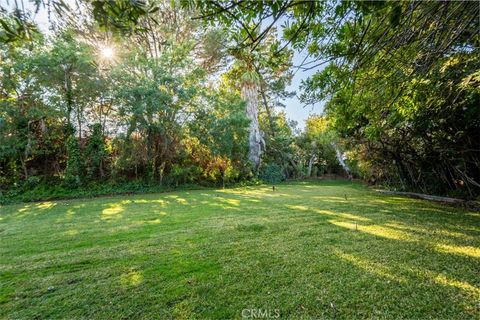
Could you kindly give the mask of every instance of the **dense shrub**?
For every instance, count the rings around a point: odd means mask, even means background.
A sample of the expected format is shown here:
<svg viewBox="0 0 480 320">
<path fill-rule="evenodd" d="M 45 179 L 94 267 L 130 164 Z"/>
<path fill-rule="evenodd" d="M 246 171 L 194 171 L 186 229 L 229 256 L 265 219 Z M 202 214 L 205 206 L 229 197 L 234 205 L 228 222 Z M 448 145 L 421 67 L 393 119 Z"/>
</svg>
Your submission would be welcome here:
<svg viewBox="0 0 480 320">
<path fill-rule="evenodd" d="M 77 139 L 74 135 L 70 135 L 67 140 L 67 153 L 68 157 L 67 164 L 65 172 L 65 181 L 66 185 L 72 187 L 78 187 L 81 183 L 81 156 L 80 147 Z"/>
<path fill-rule="evenodd" d="M 276 164 L 268 164 L 262 169 L 259 175 L 259 178 L 265 182 L 275 184 L 273 183 L 278 183 L 284 180 L 285 178 L 282 168 Z"/>
</svg>

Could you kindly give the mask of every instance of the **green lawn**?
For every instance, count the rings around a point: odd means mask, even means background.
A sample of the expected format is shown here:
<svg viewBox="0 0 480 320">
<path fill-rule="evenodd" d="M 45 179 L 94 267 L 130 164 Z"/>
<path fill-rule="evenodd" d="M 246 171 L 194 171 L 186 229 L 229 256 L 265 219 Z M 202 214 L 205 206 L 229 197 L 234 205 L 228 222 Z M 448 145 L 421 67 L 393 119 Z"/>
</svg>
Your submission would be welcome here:
<svg viewBox="0 0 480 320">
<path fill-rule="evenodd" d="M 273 317 L 279 312 L 282 318 L 404 318 L 479 319 L 480 309 L 480 214 L 422 201 L 376 193 L 360 185 L 342 181 L 325 181 L 316 183 L 300 183 L 280 184 L 274 192 L 267 186 L 205 191 L 191 191 L 24 204 L 0 207 L 0 318 L 146 318 L 239 318 L 253 315 L 251 309 L 268 310 Z"/>
</svg>

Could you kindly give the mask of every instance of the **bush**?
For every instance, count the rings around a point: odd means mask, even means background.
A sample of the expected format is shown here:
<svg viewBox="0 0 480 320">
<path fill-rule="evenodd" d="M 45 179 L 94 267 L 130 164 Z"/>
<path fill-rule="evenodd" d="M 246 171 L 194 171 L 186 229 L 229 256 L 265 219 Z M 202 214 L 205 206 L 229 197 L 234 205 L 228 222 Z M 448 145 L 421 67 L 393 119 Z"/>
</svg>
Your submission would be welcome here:
<svg viewBox="0 0 480 320">
<path fill-rule="evenodd" d="M 63 199 L 84 198 L 108 195 L 126 194 L 147 193 L 167 192 L 176 189 L 172 186 L 162 186 L 158 184 L 149 184 L 143 181 L 137 180 L 124 183 L 109 182 L 97 183 L 93 183 L 81 185 L 74 188 L 58 183 L 54 184 L 52 183 L 48 184 L 44 182 L 27 189 L 22 186 L 14 188 L 4 192 L 0 191 L 0 205 L 22 202 L 43 201 Z M 202 189 L 203 187 L 193 184 L 181 185 L 181 189 L 187 190 L 196 189 Z"/>
<path fill-rule="evenodd" d="M 268 164 L 262 169 L 259 175 L 259 178 L 263 181 L 267 183 L 272 183 L 270 184 L 278 183 L 284 180 L 285 180 L 285 176 L 281 167 L 276 164 Z"/>
<path fill-rule="evenodd" d="M 67 138 L 67 153 L 68 157 L 67 164 L 65 172 L 65 183 L 70 187 L 78 187 L 81 183 L 81 158 L 80 147 L 77 138 L 72 135 Z"/>
</svg>

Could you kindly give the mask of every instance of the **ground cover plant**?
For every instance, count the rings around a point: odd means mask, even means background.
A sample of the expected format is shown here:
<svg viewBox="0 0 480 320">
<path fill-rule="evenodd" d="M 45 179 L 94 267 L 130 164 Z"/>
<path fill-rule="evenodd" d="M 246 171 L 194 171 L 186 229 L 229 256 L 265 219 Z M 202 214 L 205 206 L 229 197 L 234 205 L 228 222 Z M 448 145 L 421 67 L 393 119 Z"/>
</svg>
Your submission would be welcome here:
<svg viewBox="0 0 480 320">
<path fill-rule="evenodd" d="M 19 204 L 0 207 L 0 318 L 128 318 L 145 319 L 240 318 L 258 309 L 267 310 L 274 316 L 278 311 L 282 318 L 378 318 L 393 319 L 404 318 L 475 319 L 479 314 L 480 213 L 418 200 L 376 193 L 360 184 L 338 180 L 314 182 L 291 182 L 277 185 L 275 191 L 268 185 L 216 190 L 193 190 L 156 194 L 146 194 Z"/>
</svg>

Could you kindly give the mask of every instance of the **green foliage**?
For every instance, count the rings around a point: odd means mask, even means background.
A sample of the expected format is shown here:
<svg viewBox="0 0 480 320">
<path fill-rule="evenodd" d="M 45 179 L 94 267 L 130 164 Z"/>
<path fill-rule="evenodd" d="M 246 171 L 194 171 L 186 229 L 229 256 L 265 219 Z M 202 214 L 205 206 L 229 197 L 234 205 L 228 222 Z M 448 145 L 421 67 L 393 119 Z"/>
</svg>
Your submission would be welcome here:
<svg viewBox="0 0 480 320">
<path fill-rule="evenodd" d="M 339 133 L 338 145 L 357 158 L 349 160 L 365 178 L 423 192 L 468 194 L 473 199 L 480 193 L 479 140 L 474 138 L 479 130 L 478 101 L 478 25 L 479 7 L 471 2 L 459 2 L 454 6 L 448 2 L 336 1 L 247 2 L 226 1 L 221 4 L 193 0 L 182 2 L 187 6 L 195 6 L 205 18 L 207 24 L 219 23 L 228 27 L 239 39 L 236 50 L 260 47 L 275 27 L 267 18 L 273 17 L 286 19 L 282 26 L 284 45 L 309 52 L 304 65 L 298 68 L 318 70 L 302 84 L 302 101 L 307 104 L 326 102 L 326 112 L 331 121 L 331 127 Z M 297 160 L 296 167 L 305 168 L 304 164 Z M 304 142 L 298 154 L 308 147 Z M 305 142 L 312 137 L 305 137 Z"/>
<path fill-rule="evenodd" d="M 312 115 L 307 119 L 306 124 L 305 132 L 296 138 L 296 149 L 297 161 L 301 163 L 297 169 L 299 177 L 313 177 L 320 176 L 324 174 L 345 174 L 337 159 L 335 147 L 338 142 L 338 138 L 329 121 L 323 116 Z"/>
<path fill-rule="evenodd" d="M 140 27 L 140 22 L 143 17 L 158 11 L 160 7 L 153 5 L 155 4 L 142 1 L 130 1 L 126 0 L 106 1 L 100 1 L 91 1 L 92 7 L 93 17 L 103 29 L 118 31 L 126 34 L 145 31 L 145 28 Z"/>
<path fill-rule="evenodd" d="M 1 5 L 0 6 L 0 43 L 16 43 L 29 42 L 40 36 L 40 34 L 37 27 L 25 13 L 5 14 Z"/>
<path fill-rule="evenodd" d="M 479 69 L 477 43 L 479 38 L 473 35 L 477 27 L 467 21 L 473 21 L 478 14 L 478 9 L 465 2 L 453 7 L 441 3 L 425 2 L 411 10 L 408 3 L 384 2 L 344 2 L 333 15 L 328 9 L 323 13 L 330 16 L 336 25 L 328 43 L 321 42 L 325 37 L 324 31 L 317 33 L 311 31 L 311 37 L 299 40 L 299 45 L 304 48 L 312 43 L 322 43 L 322 46 L 310 46 L 311 54 L 324 59 L 331 59 L 326 67 L 304 82 L 302 98 L 305 103 L 313 103 L 326 99 L 326 113 L 344 148 L 349 149 L 352 163 L 358 172 L 367 180 L 388 185 L 405 190 L 413 190 L 425 193 L 450 194 L 462 194 L 474 198 L 480 191 L 480 175 L 478 159 L 479 141 L 473 138 L 480 129 L 478 109 L 478 91 L 471 90 L 475 86 L 475 72 Z M 455 21 L 446 19 L 438 12 L 448 12 Z"/>
<path fill-rule="evenodd" d="M 77 138 L 72 135 L 67 138 L 66 145 L 68 158 L 65 171 L 65 175 L 64 179 L 68 187 L 77 187 L 81 184 L 82 180 L 82 175 L 81 154 L 80 147 Z"/>
<path fill-rule="evenodd" d="M 73 30 L 66 30 L 56 36 L 52 40 L 51 46 L 43 46 L 29 58 L 29 62 L 32 68 L 28 77 L 34 77 L 43 88 L 39 88 L 38 95 L 42 94 L 44 89 L 48 88 L 49 93 L 46 97 L 49 106 L 53 106 L 62 113 L 67 123 L 75 123 L 80 138 L 82 131 L 82 124 L 84 123 L 85 109 L 90 105 L 95 102 L 105 89 L 105 82 L 98 67 L 95 63 L 96 56 L 93 47 L 79 40 L 76 36 Z"/>
<path fill-rule="evenodd" d="M 272 184 L 276 184 L 281 182 L 281 181 L 285 180 L 285 176 L 283 171 L 281 167 L 276 164 L 272 163 L 274 164 L 268 164 L 262 168 L 260 174 L 259 173 L 259 178 L 265 182 Z"/>
<path fill-rule="evenodd" d="M 397 100 L 392 100 L 392 95 L 388 92 L 378 93 L 379 83 L 393 92 L 398 85 L 397 80 L 391 78 L 378 80 L 374 86 L 365 80 L 357 80 L 356 85 L 362 87 L 362 95 L 352 95 L 349 86 L 336 92 L 333 99 L 326 106 L 336 130 L 343 136 L 357 158 L 365 179 L 375 181 L 405 190 L 415 190 L 425 193 L 454 194 L 473 199 L 480 189 L 477 183 L 479 175 L 476 151 L 478 147 L 478 139 L 472 139 L 480 129 L 479 116 L 478 111 L 479 95 L 474 88 L 474 73 L 479 67 L 475 53 L 454 53 L 448 58 L 440 59 L 432 66 L 432 70 L 424 75 L 402 80 L 401 85 L 403 89 Z M 369 67 L 358 74 L 373 72 Z M 465 87 L 461 87 L 465 82 L 470 83 Z M 346 103 L 351 98 L 352 104 Z"/>
<path fill-rule="evenodd" d="M 264 173 L 277 166 L 286 178 L 313 177 L 329 173 L 342 173 L 343 153 L 354 173 L 368 180 L 399 188 L 476 198 L 480 192 L 479 141 L 475 138 L 479 129 L 479 74 L 477 18 L 479 7 L 471 3 L 423 2 L 288 1 L 215 2 L 190 0 L 177 2 L 107 1 L 79 2 L 79 11 L 89 16 L 60 15 L 72 9 L 60 0 L 48 1 L 48 7 L 60 14 L 57 28 L 44 37 L 29 25 L 30 18 L 23 8 L 12 11 L 0 5 L 0 56 L 0 189 L 5 191 L 63 182 L 71 187 L 112 180 L 118 182 L 139 181 L 151 185 L 169 186 L 187 184 L 222 185 L 254 179 L 260 162 L 264 164 Z M 294 73 L 302 69 L 318 69 L 303 84 L 301 98 L 307 104 L 325 101 L 325 117 L 310 117 L 304 132 L 299 132 L 279 109 L 284 99 L 293 96 L 287 90 Z M 293 49 L 307 53 L 305 64 L 292 69 Z M 102 56 L 101 48 L 110 48 L 114 55 Z M 275 26 L 281 20 L 283 37 L 279 37 Z M 248 120 L 258 116 L 259 128 Z M 267 24 L 260 23 L 267 17 L 274 19 Z M 249 130 L 257 133 L 249 140 Z M 36 0 L 34 7 L 44 3 Z"/>
<path fill-rule="evenodd" d="M 110 26 L 116 35 L 104 43 L 92 42 L 88 36 L 84 38 L 73 28 L 61 28 L 45 39 L 35 38 L 35 46 L 21 41 L 1 47 L 2 84 L 5 89 L 1 96 L 0 123 L 0 181 L 2 189 L 23 192 L 22 187 L 30 177 L 40 177 L 38 194 L 48 195 L 49 185 L 63 179 L 64 185 L 75 188 L 112 180 L 124 183 L 133 180 L 152 185 L 172 186 L 190 183 L 223 186 L 253 178 L 247 159 L 249 121 L 245 114 L 245 104 L 240 97 L 236 80 L 221 64 L 227 54 L 238 56 L 236 70 L 258 84 L 268 104 L 282 95 L 289 78 L 289 63 L 292 53 L 288 51 L 278 55 L 278 42 L 274 33 L 269 34 L 267 43 L 254 52 L 224 50 L 227 41 L 235 41 L 232 37 L 226 37 L 225 30 L 209 28 L 203 30 L 187 17 L 175 19 L 175 27 L 168 28 L 169 18 L 158 13 L 152 5 L 93 2 L 93 19 L 107 18 L 100 23 L 100 30 L 105 31 Z M 97 51 L 105 45 L 115 49 L 115 57 L 108 61 Z M 218 71 L 224 73 L 218 86 L 212 85 L 211 78 Z M 94 27 L 85 32 L 95 38 L 98 31 Z M 150 24 L 145 15 L 157 19 L 161 24 Z M 167 11 L 175 10 L 163 4 L 158 5 Z M 241 71 L 241 65 L 248 66 L 248 72 Z M 144 45 L 131 47 L 132 41 Z M 36 189 L 32 181 L 29 188 Z M 126 11 L 120 15 L 119 8 Z"/>
<path fill-rule="evenodd" d="M 37 177 L 31 177 L 28 181 L 24 182 L 16 187 L 0 193 L 0 205 L 24 202 L 34 202 L 44 200 L 87 198 L 120 194 L 128 194 L 168 192 L 177 189 L 174 185 L 168 186 L 153 185 L 142 181 L 131 180 L 127 182 L 109 181 L 104 181 L 70 185 L 52 182 L 48 183 L 42 181 Z M 178 187 L 184 190 L 190 190 L 203 189 L 203 186 L 195 184 L 181 184 Z"/>
<path fill-rule="evenodd" d="M 243 180 L 248 174 L 245 163 L 248 121 L 244 114 L 244 103 L 233 89 L 225 85 L 215 88 L 208 83 L 207 70 L 202 67 L 208 59 L 209 68 L 216 69 L 212 65 L 219 57 L 209 60 L 207 43 L 199 54 L 202 60 L 195 61 L 194 43 L 187 32 L 181 41 L 173 31 L 159 28 L 157 37 L 165 36 L 167 44 L 160 52 L 124 46 L 125 51 L 116 53 L 115 61 L 104 61 L 97 52 L 98 48 L 78 36 L 74 30 L 61 30 L 45 40 L 35 39 L 37 46 L 32 49 L 29 44 L 18 43 L 0 47 L 2 75 L 0 79 L 4 89 L 0 98 L 0 189 L 22 192 L 30 177 L 39 177 L 38 186 L 41 189 L 62 178 L 66 186 L 77 187 L 111 179 L 120 182 L 139 180 L 149 184 L 170 185 L 193 183 L 222 185 Z M 198 141 L 201 157 L 184 141 Z M 143 42 L 143 34 L 130 34 Z M 37 194 L 49 194 L 41 190 Z M 33 184 L 29 182 L 30 188 L 35 189 Z"/>
<path fill-rule="evenodd" d="M 84 154 L 84 161 L 87 177 L 90 179 L 97 179 L 101 180 L 105 175 L 105 165 L 108 155 L 104 138 L 101 124 L 94 124 L 92 127 L 92 131 L 90 136 L 87 142 L 86 148 Z"/>
<path fill-rule="evenodd" d="M 296 151 L 295 136 L 293 130 L 293 125 L 287 121 L 286 114 L 283 112 L 276 112 L 275 110 L 271 110 L 272 112 L 268 113 L 265 111 L 260 114 L 260 126 L 263 132 L 265 132 L 265 142 L 266 146 L 263 161 L 266 164 L 275 164 L 283 168 L 285 173 L 290 177 L 294 177 L 298 173 L 295 166 L 292 165 L 296 157 Z"/>
</svg>

